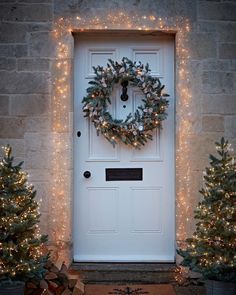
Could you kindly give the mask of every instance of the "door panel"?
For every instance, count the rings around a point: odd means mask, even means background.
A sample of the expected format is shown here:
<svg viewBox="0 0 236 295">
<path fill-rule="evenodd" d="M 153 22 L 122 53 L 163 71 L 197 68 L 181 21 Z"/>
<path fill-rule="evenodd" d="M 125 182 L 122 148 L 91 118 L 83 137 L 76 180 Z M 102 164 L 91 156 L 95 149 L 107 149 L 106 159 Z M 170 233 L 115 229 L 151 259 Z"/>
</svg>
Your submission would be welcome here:
<svg viewBox="0 0 236 295">
<path fill-rule="evenodd" d="M 163 37 L 140 34 L 113 34 L 81 34 L 75 36 L 74 93 L 74 122 L 75 134 L 81 130 L 81 136 L 74 139 L 74 228 L 74 261 L 174 261 L 175 245 L 175 213 L 174 206 L 175 202 L 174 185 L 175 166 L 174 157 L 174 41 L 171 36 Z M 106 66 L 108 58 L 119 61 L 125 57 L 150 65 L 152 75 L 160 78 L 162 83 L 166 85 L 165 92 L 170 94 L 170 105 L 168 109 L 168 118 L 163 124 L 163 129 L 153 131 L 153 141 L 149 141 L 140 151 L 118 143 L 114 148 L 102 135 L 97 136 L 95 128 L 88 119 L 83 116 L 81 100 L 85 95 L 89 80 L 93 77 L 92 67 L 100 65 Z M 110 111 L 115 118 L 124 119 L 130 112 L 134 112 L 142 102 L 143 94 L 138 88 L 128 86 L 129 100 L 123 103 L 120 98 L 122 87 L 118 83 L 114 88 L 112 93 Z M 141 168 L 143 172 L 143 179 L 136 181 L 106 181 L 105 172 L 107 168 Z M 83 175 L 84 171 L 91 171 L 91 177 L 86 179 Z"/>
</svg>

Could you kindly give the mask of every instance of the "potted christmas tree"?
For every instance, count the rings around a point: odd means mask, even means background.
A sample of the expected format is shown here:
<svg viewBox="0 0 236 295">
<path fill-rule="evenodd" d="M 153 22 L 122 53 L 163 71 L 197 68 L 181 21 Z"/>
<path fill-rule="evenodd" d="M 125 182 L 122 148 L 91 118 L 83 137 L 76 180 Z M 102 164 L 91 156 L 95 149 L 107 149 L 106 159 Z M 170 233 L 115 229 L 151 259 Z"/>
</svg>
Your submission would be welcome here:
<svg viewBox="0 0 236 295">
<path fill-rule="evenodd" d="M 43 243 L 47 240 L 46 236 L 39 233 L 38 225 L 40 215 L 38 211 L 38 204 L 35 199 L 36 193 L 33 186 L 27 184 L 27 174 L 23 171 L 21 167 L 23 163 L 16 165 L 13 164 L 13 158 L 11 155 L 11 148 L 7 145 L 4 149 L 4 156 L 0 161 L 0 295 L 19 295 L 24 294 L 24 283 L 27 279 L 34 278 L 42 279 L 44 271 L 43 267 L 48 258 L 48 254 L 43 254 L 42 249 Z"/>
<path fill-rule="evenodd" d="M 230 154 L 229 144 L 223 137 L 220 143 L 216 143 L 217 156 L 210 155 L 210 167 L 206 169 L 204 177 L 205 181 L 205 186 L 200 192 L 203 196 L 203 200 L 199 203 L 194 215 L 197 220 L 196 229 L 192 238 L 186 239 L 187 247 L 185 250 L 179 250 L 178 252 L 183 258 L 182 266 L 189 266 L 191 270 L 201 273 L 206 281 L 207 295 L 236 295 L 236 225 L 235 221 L 236 207 L 236 164 Z"/>
</svg>

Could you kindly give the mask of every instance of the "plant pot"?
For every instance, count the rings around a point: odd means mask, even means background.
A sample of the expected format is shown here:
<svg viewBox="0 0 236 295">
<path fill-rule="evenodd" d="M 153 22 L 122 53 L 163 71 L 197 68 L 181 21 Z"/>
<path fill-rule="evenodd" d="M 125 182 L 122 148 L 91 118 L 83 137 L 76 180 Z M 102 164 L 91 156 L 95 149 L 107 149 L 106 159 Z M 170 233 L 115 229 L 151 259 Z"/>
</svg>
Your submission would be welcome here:
<svg viewBox="0 0 236 295">
<path fill-rule="evenodd" d="M 235 283 L 227 282 L 220 281 L 208 280 L 205 285 L 206 289 L 206 294 L 209 295 L 236 295 L 236 285 Z"/>
<path fill-rule="evenodd" d="M 23 282 L 19 282 L 19 283 L 12 285 L 8 285 L 0 286 L 0 294 L 3 295 L 24 295 L 25 283 Z"/>
</svg>

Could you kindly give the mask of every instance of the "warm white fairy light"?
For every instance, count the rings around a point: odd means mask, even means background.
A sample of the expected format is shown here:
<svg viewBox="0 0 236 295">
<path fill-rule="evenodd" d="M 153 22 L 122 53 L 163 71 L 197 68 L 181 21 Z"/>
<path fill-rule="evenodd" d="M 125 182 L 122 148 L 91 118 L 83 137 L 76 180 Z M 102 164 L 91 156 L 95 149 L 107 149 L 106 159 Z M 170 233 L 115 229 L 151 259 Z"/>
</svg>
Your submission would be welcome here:
<svg viewBox="0 0 236 295">
<path fill-rule="evenodd" d="M 164 18 L 153 15 L 130 15 L 122 11 L 114 11 L 103 16 L 83 17 L 79 15 L 72 17 L 62 17 L 56 21 L 55 26 L 54 33 L 57 44 L 57 58 L 55 64 L 54 90 L 52 110 L 54 136 L 53 145 L 54 148 L 52 166 L 53 166 L 53 183 L 51 205 L 52 223 L 51 236 L 50 238 L 64 250 L 67 244 L 71 239 L 71 187 L 72 179 L 70 173 L 70 165 L 66 157 L 70 158 L 72 145 L 69 116 L 72 102 L 71 93 L 72 70 L 71 72 L 72 58 L 70 55 L 70 47 L 72 47 L 73 40 L 71 36 L 71 32 L 80 32 L 92 30 L 119 30 L 160 31 L 168 33 L 176 33 L 177 93 L 177 100 L 176 98 L 178 126 L 176 130 L 177 138 L 177 154 L 176 158 L 177 176 L 177 240 L 184 240 L 189 232 L 188 225 L 188 221 L 192 213 L 192 209 L 190 205 L 190 190 L 191 182 L 190 175 L 191 169 L 189 161 L 190 157 L 190 148 L 188 139 L 191 132 L 191 114 L 190 110 L 191 102 L 191 95 L 189 87 L 189 71 L 188 69 L 190 54 L 188 50 L 188 33 L 191 29 L 189 21 L 182 17 L 168 18 Z"/>
</svg>

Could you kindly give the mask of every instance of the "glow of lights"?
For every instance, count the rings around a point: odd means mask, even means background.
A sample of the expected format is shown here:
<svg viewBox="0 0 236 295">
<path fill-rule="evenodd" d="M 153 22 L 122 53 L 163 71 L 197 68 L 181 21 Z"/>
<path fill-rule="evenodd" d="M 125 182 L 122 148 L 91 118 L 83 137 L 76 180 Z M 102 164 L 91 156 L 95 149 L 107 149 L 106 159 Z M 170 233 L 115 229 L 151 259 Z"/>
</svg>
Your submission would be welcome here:
<svg viewBox="0 0 236 295">
<path fill-rule="evenodd" d="M 151 31 L 161 31 L 165 33 L 176 33 L 176 78 L 177 76 L 176 92 L 177 96 L 176 101 L 177 124 L 176 131 L 177 136 L 176 165 L 176 186 L 177 198 L 176 202 L 177 206 L 176 214 L 177 228 L 177 240 L 182 241 L 190 234 L 189 221 L 192 215 L 192 210 L 190 202 L 191 173 L 190 160 L 191 151 L 190 149 L 189 134 L 191 134 L 191 115 L 190 108 L 191 102 L 189 62 L 190 57 L 188 35 L 191 29 L 188 19 L 182 17 L 168 18 L 163 18 L 152 15 L 129 15 L 122 11 L 114 11 L 102 17 L 95 16 L 90 18 L 81 16 L 69 17 L 61 17 L 55 23 L 54 34 L 57 46 L 57 55 L 55 65 L 55 73 L 54 80 L 52 110 L 53 108 L 52 118 L 54 135 L 53 144 L 53 182 L 51 203 L 52 217 L 52 229 L 51 239 L 54 243 L 59 245 L 61 251 L 65 250 L 66 246 L 71 240 L 71 180 L 72 178 L 70 174 L 71 169 L 69 161 L 72 147 L 72 138 L 71 140 L 72 129 L 70 125 L 70 113 L 72 98 L 71 84 L 72 78 L 72 57 L 73 39 L 70 32 L 80 32 L 94 30 L 128 30 Z M 67 260 L 68 256 L 62 259 Z"/>
</svg>

